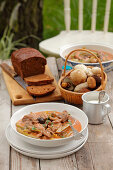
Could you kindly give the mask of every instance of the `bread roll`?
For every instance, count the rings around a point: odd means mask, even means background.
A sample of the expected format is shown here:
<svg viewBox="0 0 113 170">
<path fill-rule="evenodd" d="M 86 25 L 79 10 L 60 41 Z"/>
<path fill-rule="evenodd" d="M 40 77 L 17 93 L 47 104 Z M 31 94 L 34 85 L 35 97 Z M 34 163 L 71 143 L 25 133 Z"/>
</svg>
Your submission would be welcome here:
<svg viewBox="0 0 113 170">
<path fill-rule="evenodd" d="M 75 86 L 81 83 L 84 83 L 86 81 L 87 77 L 86 73 L 82 70 L 78 69 L 73 71 L 70 73 L 70 78 L 72 82 Z"/>
</svg>

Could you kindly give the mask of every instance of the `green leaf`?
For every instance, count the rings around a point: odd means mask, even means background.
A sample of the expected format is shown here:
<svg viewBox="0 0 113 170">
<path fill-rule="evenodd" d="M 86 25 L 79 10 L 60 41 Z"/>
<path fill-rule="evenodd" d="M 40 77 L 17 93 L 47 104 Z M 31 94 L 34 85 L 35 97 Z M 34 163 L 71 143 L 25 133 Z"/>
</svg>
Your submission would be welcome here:
<svg viewBox="0 0 113 170">
<path fill-rule="evenodd" d="M 48 116 L 47 120 L 50 120 L 50 117 Z"/>
<path fill-rule="evenodd" d="M 43 127 L 46 127 L 46 124 L 43 124 Z"/>
<path fill-rule="evenodd" d="M 35 126 L 32 126 L 32 130 L 36 130 Z"/>
<path fill-rule="evenodd" d="M 39 37 L 35 36 L 36 35 L 31 35 L 25 36 L 19 39 L 14 41 L 14 33 L 13 33 L 11 28 L 10 28 L 8 25 L 5 29 L 3 34 L 0 40 L 0 57 L 1 59 L 5 59 L 9 58 L 11 53 L 13 50 L 17 50 L 17 47 L 24 47 L 28 46 L 26 44 L 21 41 L 23 41 L 28 38 L 31 37 L 37 39 L 38 41 L 40 40 Z"/>
<path fill-rule="evenodd" d="M 61 138 L 64 138 L 64 136 L 61 136 Z"/>
<path fill-rule="evenodd" d="M 53 126 L 53 122 L 51 122 L 51 126 Z"/>
<path fill-rule="evenodd" d="M 28 36 L 36 39 L 39 41 L 41 41 L 41 38 L 40 38 L 35 35 L 32 34 Z"/>
<path fill-rule="evenodd" d="M 24 43 L 20 43 L 18 42 L 13 44 L 15 45 L 13 46 L 20 46 L 24 47 L 28 46 Z"/>
<path fill-rule="evenodd" d="M 68 124 L 72 125 L 72 124 L 71 120 L 68 120 Z"/>
<path fill-rule="evenodd" d="M 48 124 L 50 121 L 51 120 L 46 120 L 46 124 Z"/>
</svg>

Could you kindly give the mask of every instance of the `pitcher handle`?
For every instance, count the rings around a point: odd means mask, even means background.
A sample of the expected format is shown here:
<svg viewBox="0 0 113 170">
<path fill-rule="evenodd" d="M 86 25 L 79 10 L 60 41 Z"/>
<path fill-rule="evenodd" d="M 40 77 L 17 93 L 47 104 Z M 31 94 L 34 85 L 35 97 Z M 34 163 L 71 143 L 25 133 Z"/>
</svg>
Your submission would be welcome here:
<svg viewBox="0 0 113 170">
<path fill-rule="evenodd" d="M 107 104 L 103 106 L 104 115 L 102 116 L 104 117 L 110 113 L 111 111 L 111 106 L 108 104 Z"/>
</svg>

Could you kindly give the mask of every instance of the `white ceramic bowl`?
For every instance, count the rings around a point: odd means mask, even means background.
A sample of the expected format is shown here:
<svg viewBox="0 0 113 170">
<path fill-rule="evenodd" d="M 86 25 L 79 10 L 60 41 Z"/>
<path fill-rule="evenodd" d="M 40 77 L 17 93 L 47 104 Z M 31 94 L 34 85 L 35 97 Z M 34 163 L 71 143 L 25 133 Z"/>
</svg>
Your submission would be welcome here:
<svg viewBox="0 0 113 170">
<path fill-rule="evenodd" d="M 112 55 L 113 53 L 113 47 L 111 46 L 99 44 L 94 43 L 96 44 L 91 43 L 91 44 L 82 43 L 77 45 L 73 45 L 73 44 L 66 45 L 60 48 L 60 55 L 64 62 L 65 60 L 65 56 L 67 55 L 72 51 L 76 49 L 79 49 L 85 47 L 87 49 L 92 50 L 90 49 L 95 50 L 100 50 L 111 53 Z M 102 64 L 106 72 L 111 71 L 113 68 L 113 60 L 108 61 L 102 62 Z M 79 62 L 68 60 L 67 63 L 72 65 L 73 66 L 74 66 L 78 64 L 82 64 Z M 83 63 L 84 65 L 91 66 L 99 66 L 99 63 Z"/>
<path fill-rule="evenodd" d="M 76 107 L 67 104 L 57 103 L 42 103 L 38 104 L 35 104 L 27 106 L 21 109 L 14 113 L 10 120 L 11 126 L 14 131 L 18 136 L 19 137 L 26 142 L 30 143 L 31 144 L 46 147 L 53 147 L 67 144 L 70 141 L 74 139 L 74 136 L 60 139 L 48 140 L 37 139 L 26 136 L 18 132 L 17 133 L 16 126 L 16 122 L 21 119 L 24 115 L 29 114 L 31 112 L 49 111 L 57 111 L 62 112 L 63 110 L 67 110 L 70 114 L 78 120 L 79 120 L 82 126 L 82 129 L 80 133 L 84 134 L 87 131 L 88 119 L 85 113 L 81 110 Z"/>
</svg>

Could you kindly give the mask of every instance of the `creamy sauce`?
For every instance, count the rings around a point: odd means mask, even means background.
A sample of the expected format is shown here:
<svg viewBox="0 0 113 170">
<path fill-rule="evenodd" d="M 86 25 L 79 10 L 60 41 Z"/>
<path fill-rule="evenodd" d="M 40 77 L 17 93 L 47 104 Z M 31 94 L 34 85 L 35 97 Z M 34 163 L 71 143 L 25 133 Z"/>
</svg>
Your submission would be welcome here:
<svg viewBox="0 0 113 170">
<path fill-rule="evenodd" d="M 80 132 L 82 128 L 81 124 L 78 120 L 74 118 L 66 111 L 61 112 L 53 111 L 43 111 L 41 112 L 31 113 L 27 115 L 26 115 L 20 120 L 16 123 L 16 128 L 18 132 L 23 134 L 24 135 L 34 138 L 43 139 L 48 139 L 52 140 L 58 138 L 63 138 L 68 137 L 73 135 L 73 132 L 70 126 L 70 122 L 72 124 L 75 129 L 79 132 Z"/>
</svg>

